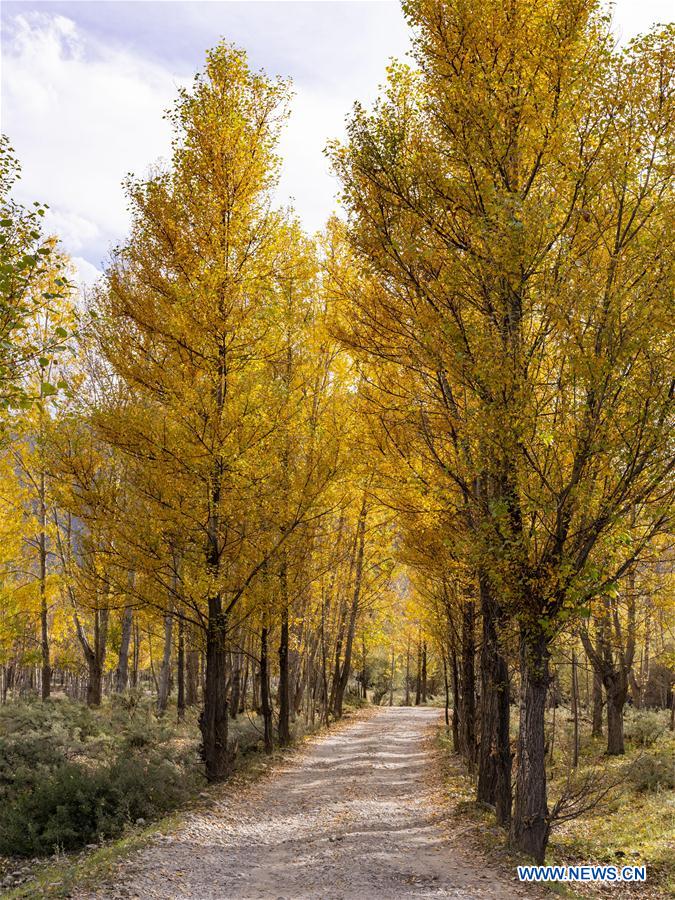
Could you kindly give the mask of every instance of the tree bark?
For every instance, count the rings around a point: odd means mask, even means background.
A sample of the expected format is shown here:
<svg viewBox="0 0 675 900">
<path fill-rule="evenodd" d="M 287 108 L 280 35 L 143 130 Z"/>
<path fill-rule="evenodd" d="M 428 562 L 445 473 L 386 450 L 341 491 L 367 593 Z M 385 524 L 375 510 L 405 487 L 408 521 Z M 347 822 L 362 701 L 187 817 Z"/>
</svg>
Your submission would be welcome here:
<svg viewBox="0 0 675 900">
<path fill-rule="evenodd" d="M 192 706 L 197 705 L 199 698 L 199 681 L 200 651 L 193 646 L 188 645 L 186 653 L 186 706 Z M 188 640 L 192 635 L 192 629 L 188 630 Z"/>
<path fill-rule="evenodd" d="M 418 639 L 417 650 L 416 684 L 415 706 L 419 706 L 421 701 L 421 656 L 422 652 L 421 647 L 421 639 Z"/>
<path fill-rule="evenodd" d="M 344 694 L 349 681 L 353 643 L 359 609 L 362 580 L 367 509 L 366 497 L 364 494 L 357 527 L 357 550 L 355 562 L 355 573 L 354 588 L 346 637 L 344 659 L 340 671 L 335 694 L 333 713 L 336 718 L 341 718 Z"/>
<path fill-rule="evenodd" d="M 179 722 L 183 721 L 185 713 L 185 625 L 182 614 L 178 621 L 178 638 L 177 661 L 177 717 Z"/>
<path fill-rule="evenodd" d="M 625 751 L 624 740 L 623 711 L 627 695 L 627 685 L 625 680 L 618 675 L 606 678 L 605 683 L 607 702 L 607 755 L 623 755 Z"/>
<path fill-rule="evenodd" d="M 577 659 L 576 652 L 572 652 L 572 669 L 571 700 L 573 724 L 573 737 L 572 768 L 578 767 L 579 757 L 579 695 L 578 674 Z"/>
<path fill-rule="evenodd" d="M 603 704 L 602 681 L 601 675 L 594 670 L 593 675 L 592 700 L 592 737 L 598 737 L 602 736 L 603 730 Z"/>
<path fill-rule="evenodd" d="M 206 662 L 204 706 L 200 719 L 200 726 L 202 737 L 202 756 L 205 763 L 207 779 L 211 782 L 223 780 L 229 775 L 230 762 L 227 743 L 228 737 L 228 716 L 226 692 L 226 618 L 222 606 L 222 598 L 218 593 L 208 598 L 208 619 L 206 649 Z"/>
<path fill-rule="evenodd" d="M 410 634 L 408 633 L 407 641 L 406 656 L 405 685 L 405 703 L 406 707 L 410 706 Z"/>
<path fill-rule="evenodd" d="M 287 580 L 285 560 L 281 567 L 280 577 L 282 602 L 279 652 L 279 673 L 278 706 L 279 711 L 278 736 L 280 746 L 284 747 L 290 745 L 290 709 L 289 686 L 289 618 Z"/>
<path fill-rule="evenodd" d="M 272 710 L 270 694 L 268 663 L 268 629 L 263 626 L 261 630 L 260 683 L 261 713 L 262 713 L 264 728 L 264 745 L 266 753 L 271 753 L 273 749 L 273 733 Z"/>
<path fill-rule="evenodd" d="M 115 671 L 115 679 L 114 683 L 116 692 L 120 693 L 126 690 L 128 678 L 128 673 L 129 653 L 133 623 L 133 612 L 131 607 L 125 607 L 122 616 L 120 647 L 117 667 Z"/>
<path fill-rule="evenodd" d="M 157 711 L 160 716 L 163 715 L 166 710 L 168 703 L 170 685 L 171 663 L 171 659 L 173 635 L 173 612 L 171 606 L 164 617 L 164 634 L 163 651 L 158 684 Z"/>
<path fill-rule="evenodd" d="M 49 637 L 48 610 L 46 585 L 47 571 L 46 504 L 46 491 L 45 474 L 43 469 L 40 473 L 39 498 L 39 529 L 38 543 L 39 565 L 40 604 L 41 650 L 42 667 L 41 674 L 41 696 L 44 701 L 49 698 L 51 691 L 51 671 Z"/>
<path fill-rule="evenodd" d="M 453 639 L 452 654 L 452 672 L 453 706 L 452 725 L 453 749 L 455 753 L 459 753 L 461 748 L 460 735 L 460 702 L 459 679 L 459 670 L 455 645 Z"/>
<path fill-rule="evenodd" d="M 478 767 L 477 800 L 495 807 L 497 823 L 505 827 L 509 825 L 511 816 L 511 772 L 510 723 L 508 667 L 499 641 L 498 626 L 499 609 L 486 576 L 480 576 L 479 583 L 483 628 L 483 635 L 480 660 L 481 672 L 481 732 Z"/>
<path fill-rule="evenodd" d="M 105 608 L 94 612 L 94 630 L 93 639 L 90 645 L 77 618 L 76 625 L 87 663 L 88 669 L 88 678 L 86 692 L 86 701 L 88 706 L 93 707 L 100 706 L 102 699 L 102 677 L 105 660 L 109 614 L 109 610 Z"/>
<path fill-rule="evenodd" d="M 473 598 L 466 598 L 463 607 L 462 632 L 462 659 L 460 735 L 461 746 L 470 772 L 474 770 L 476 759 L 476 745 L 475 724 L 476 712 L 475 689 L 475 637 L 474 630 L 475 606 Z"/>
<path fill-rule="evenodd" d="M 545 636 L 540 631 L 529 632 L 523 628 L 520 640 L 520 666 L 521 672 L 520 723 L 517 758 L 515 799 L 510 836 L 512 847 L 532 857 L 539 863 L 543 863 L 550 831 L 549 813 L 547 801 L 545 758 L 545 717 L 546 698 L 549 682 L 549 651 Z"/>
<path fill-rule="evenodd" d="M 422 665 L 421 678 L 422 682 L 421 691 L 421 700 L 424 705 L 427 701 L 427 645 L 425 640 L 422 647 Z"/>
<path fill-rule="evenodd" d="M 229 712 L 232 719 L 236 719 L 239 711 L 241 684 L 241 651 L 235 650 L 233 654 L 232 675 L 232 682 L 229 708 Z"/>
</svg>

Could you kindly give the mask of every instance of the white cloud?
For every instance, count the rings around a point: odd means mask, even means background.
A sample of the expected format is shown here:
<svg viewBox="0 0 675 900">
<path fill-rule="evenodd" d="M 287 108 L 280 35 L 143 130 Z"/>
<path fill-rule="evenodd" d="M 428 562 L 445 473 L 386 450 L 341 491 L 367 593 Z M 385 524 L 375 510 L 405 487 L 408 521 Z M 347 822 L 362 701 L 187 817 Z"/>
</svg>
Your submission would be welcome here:
<svg viewBox="0 0 675 900">
<path fill-rule="evenodd" d="M 48 223 L 61 237 L 68 252 L 80 253 L 96 264 L 103 258 L 110 243 L 122 237 L 128 222 L 121 182 L 128 171 L 144 172 L 150 162 L 168 151 L 170 139 L 168 124 L 160 117 L 176 93 L 176 80 L 169 71 L 120 49 L 92 40 L 67 17 L 30 12 L 15 16 L 3 24 L 3 124 L 22 164 L 24 176 L 16 192 L 25 203 L 37 199 L 51 205 Z"/>
<path fill-rule="evenodd" d="M 76 274 L 79 284 L 86 288 L 90 288 L 100 277 L 104 273 L 81 256 L 72 256 L 71 260 L 75 268 Z"/>
</svg>

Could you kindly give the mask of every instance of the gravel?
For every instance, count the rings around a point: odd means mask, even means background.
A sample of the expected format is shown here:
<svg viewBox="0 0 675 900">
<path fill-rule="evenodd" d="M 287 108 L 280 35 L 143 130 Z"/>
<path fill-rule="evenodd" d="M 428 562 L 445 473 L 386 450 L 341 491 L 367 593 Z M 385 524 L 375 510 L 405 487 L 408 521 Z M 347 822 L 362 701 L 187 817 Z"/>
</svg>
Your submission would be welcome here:
<svg viewBox="0 0 675 900">
<path fill-rule="evenodd" d="M 525 888 L 491 868 L 474 850 L 463 847 L 461 834 L 450 834 L 432 736 L 440 711 L 427 708 L 382 708 L 373 715 L 311 741 L 305 750 L 255 783 L 234 788 L 225 785 L 211 808 L 188 815 L 175 833 L 160 837 L 121 867 L 117 883 L 76 895 L 77 900 L 136 898 L 170 900 L 238 900 L 322 898 L 329 900 L 396 900 L 400 898 L 487 898 L 505 900 L 527 893 Z"/>
</svg>

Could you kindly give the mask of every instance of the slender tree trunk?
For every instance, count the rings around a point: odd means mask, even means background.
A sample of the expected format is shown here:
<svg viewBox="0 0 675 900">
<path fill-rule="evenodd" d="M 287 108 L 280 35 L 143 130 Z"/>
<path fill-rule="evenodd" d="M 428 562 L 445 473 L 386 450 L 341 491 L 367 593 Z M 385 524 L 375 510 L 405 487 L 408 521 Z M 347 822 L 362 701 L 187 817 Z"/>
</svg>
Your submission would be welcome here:
<svg viewBox="0 0 675 900">
<path fill-rule="evenodd" d="M 462 728 L 460 736 L 462 749 L 470 772 L 474 770 L 476 759 L 476 745 L 475 724 L 476 712 L 475 689 L 475 635 L 474 630 L 475 608 L 474 600 L 466 597 L 463 609 L 462 636 L 462 660 L 461 703 L 462 711 L 460 719 Z"/>
<path fill-rule="evenodd" d="M 207 599 L 208 613 L 206 643 L 206 658 L 204 684 L 204 704 L 200 719 L 200 728 L 202 736 L 202 755 L 205 765 L 207 779 L 211 782 L 224 780 L 229 773 L 233 759 L 228 752 L 227 656 L 226 638 L 227 634 L 227 613 L 220 590 L 215 588 Z M 212 469 L 209 483 L 207 535 L 205 550 L 205 561 L 212 585 L 219 585 L 221 572 L 221 536 L 220 532 L 221 498 L 225 465 L 221 450 L 217 449 L 212 460 Z M 227 344 L 224 336 L 218 347 L 218 376 L 213 385 L 213 397 L 215 410 L 214 423 L 219 423 L 227 398 Z M 219 306 L 224 306 L 225 299 L 221 296 Z"/>
<path fill-rule="evenodd" d="M 545 636 L 537 632 L 528 632 L 523 629 L 520 642 L 521 693 L 520 700 L 520 726 L 518 742 L 515 799 L 511 830 L 511 842 L 514 848 L 531 856 L 539 863 L 543 863 L 550 830 L 545 765 L 545 715 L 546 699 L 549 682 L 549 653 Z"/>
<path fill-rule="evenodd" d="M 186 704 L 188 707 L 197 705 L 199 701 L 199 685 L 200 651 L 192 645 L 194 638 L 193 630 L 189 627 L 188 632 L 188 648 L 186 652 Z"/>
<path fill-rule="evenodd" d="M 452 674 L 453 696 L 452 732 L 453 742 L 453 749 L 455 753 L 459 753 L 461 745 L 460 742 L 460 702 L 459 679 L 459 670 L 456 650 L 453 640 L 452 655 Z"/>
<path fill-rule="evenodd" d="M 422 654 L 421 645 L 421 639 L 419 639 L 417 646 L 417 658 L 416 681 L 416 685 L 415 706 L 419 706 L 421 701 L 421 658 Z"/>
<path fill-rule="evenodd" d="M 349 681 L 353 643 L 359 609 L 363 568 L 367 506 L 366 496 L 364 494 L 357 527 L 357 549 L 355 561 L 355 573 L 354 588 L 346 637 L 344 658 L 336 687 L 333 713 L 336 718 L 341 718 L 344 694 Z"/>
<path fill-rule="evenodd" d="M 120 693 L 126 690 L 128 678 L 128 671 L 129 653 L 133 624 L 133 612 L 131 607 L 125 607 L 122 616 L 120 647 L 117 667 L 115 671 L 115 692 Z"/>
<path fill-rule="evenodd" d="M 241 684 L 241 651 L 235 650 L 233 654 L 232 677 L 232 683 L 229 710 L 232 719 L 236 719 L 239 711 Z"/>
<path fill-rule="evenodd" d="M 498 626 L 499 610 L 486 576 L 479 579 L 483 628 L 483 636 L 480 661 L 481 673 L 481 735 L 478 768 L 477 799 L 481 802 L 494 806 L 498 824 L 508 827 L 511 816 L 511 772 L 510 721 L 508 666 L 499 641 Z"/>
<path fill-rule="evenodd" d="M 284 559 L 280 574 L 282 608 L 279 650 L 279 678 L 278 701 L 279 714 L 278 731 L 279 744 L 283 747 L 290 745 L 290 708 L 289 685 L 289 619 L 286 563 Z"/>
<path fill-rule="evenodd" d="M 447 661 L 445 652 L 443 652 L 442 657 L 443 663 L 444 685 L 444 696 L 445 698 L 444 713 L 446 729 L 449 730 L 450 725 L 449 710 L 450 703 L 449 692 L 449 687 L 447 667 Z"/>
<path fill-rule="evenodd" d="M 268 629 L 263 626 L 261 630 L 260 657 L 260 686 L 261 708 L 264 726 L 264 745 L 266 753 L 271 753 L 273 749 L 273 733 L 272 710 L 270 694 L 268 663 Z"/>
<path fill-rule="evenodd" d="M 166 710 L 168 703 L 170 685 L 171 661 L 173 634 L 173 611 L 171 605 L 164 617 L 164 636 L 162 660 L 158 682 L 157 713 L 161 716 Z"/>
<path fill-rule="evenodd" d="M 181 615 L 178 620 L 178 638 L 177 661 L 177 717 L 179 722 L 184 720 L 186 703 L 185 702 L 185 625 L 183 616 Z"/>
<path fill-rule="evenodd" d="M 39 564 L 40 605 L 41 653 L 42 664 L 41 675 L 41 696 L 44 701 L 49 698 L 51 690 L 51 671 L 48 620 L 48 610 L 46 585 L 47 573 L 46 505 L 46 486 L 44 469 L 40 473 L 39 496 L 39 529 L 38 542 Z"/>
<path fill-rule="evenodd" d="M 405 703 L 406 707 L 410 706 L 410 644 L 411 642 L 410 633 L 408 633 L 407 641 L 406 656 L 405 685 Z"/>
<path fill-rule="evenodd" d="M 576 652 L 572 652 L 572 673 L 571 698 L 573 725 L 573 735 L 572 768 L 578 767 L 579 757 L 579 696 L 578 673 L 577 659 Z"/>
<path fill-rule="evenodd" d="M 133 654 L 133 660 L 131 682 L 132 688 L 136 689 L 138 685 L 138 681 L 140 658 L 140 625 L 136 622 L 133 632 L 134 637 Z"/>
<path fill-rule="evenodd" d="M 598 737 L 602 736 L 603 730 L 603 696 L 602 679 L 599 673 L 593 670 L 592 697 L 592 737 Z"/>
<path fill-rule="evenodd" d="M 421 691 L 421 699 L 423 704 L 426 704 L 427 700 L 427 645 L 425 640 L 422 647 L 422 665 L 421 678 L 422 682 Z"/>
<path fill-rule="evenodd" d="M 245 713 L 247 706 L 247 696 L 249 677 L 249 656 L 247 653 L 246 657 L 240 694 L 239 713 Z"/>
<path fill-rule="evenodd" d="M 389 702 L 389 706 L 393 708 L 394 681 L 395 669 L 395 654 L 393 645 L 392 644 L 391 653 L 390 678 Z"/>
</svg>

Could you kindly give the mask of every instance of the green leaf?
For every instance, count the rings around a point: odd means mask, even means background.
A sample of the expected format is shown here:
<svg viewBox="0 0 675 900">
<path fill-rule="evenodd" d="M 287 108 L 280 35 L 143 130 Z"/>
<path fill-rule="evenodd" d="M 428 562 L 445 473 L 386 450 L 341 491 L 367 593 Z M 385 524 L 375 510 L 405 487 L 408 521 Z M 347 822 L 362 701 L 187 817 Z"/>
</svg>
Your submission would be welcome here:
<svg viewBox="0 0 675 900">
<path fill-rule="evenodd" d="M 55 395 L 58 392 L 56 387 L 47 382 L 42 382 L 41 387 L 41 396 L 44 397 Z"/>
</svg>

